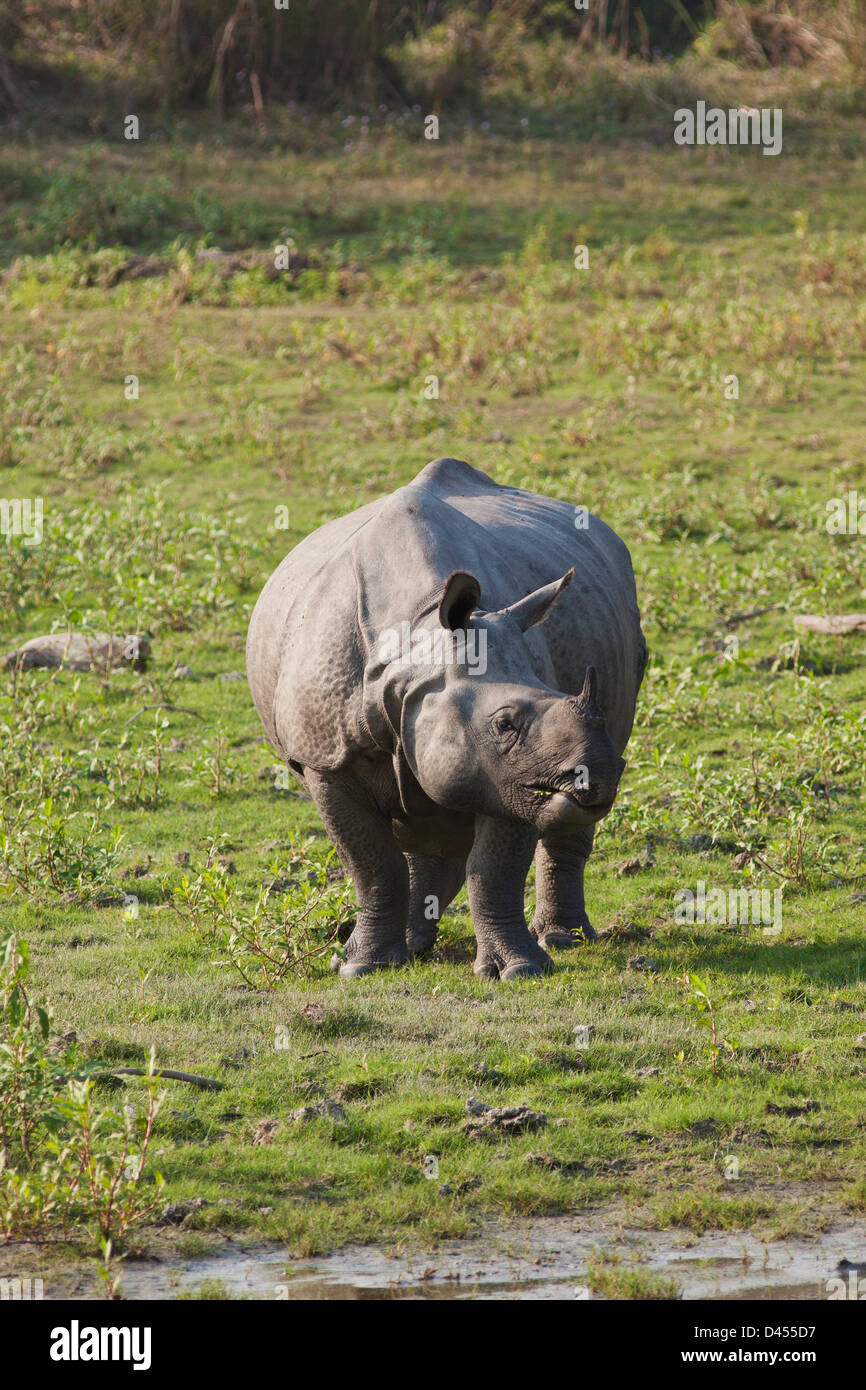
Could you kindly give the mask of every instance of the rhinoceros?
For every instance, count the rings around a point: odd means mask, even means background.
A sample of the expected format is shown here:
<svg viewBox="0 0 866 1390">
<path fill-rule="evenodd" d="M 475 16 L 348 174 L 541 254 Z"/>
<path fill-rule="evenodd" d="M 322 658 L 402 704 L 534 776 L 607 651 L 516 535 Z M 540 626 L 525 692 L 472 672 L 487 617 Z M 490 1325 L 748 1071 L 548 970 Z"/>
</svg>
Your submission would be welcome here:
<svg viewBox="0 0 866 1390">
<path fill-rule="evenodd" d="M 498 483 L 465 462 L 444 457 L 429 464 L 407 485 L 319 528 L 291 551 L 268 580 L 252 614 L 247 641 L 247 674 L 255 705 L 271 744 L 308 791 L 356 891 L 360 910 L 344 955 L 333 962 L 343 979 L 402 964 L 432 946 L 442 914 L 465 881 L 477 944 L 475 975 L 506 980 L 553 969 L 548 949 L 595 937 L 584 902 L 584 869 L 597 823 L 613 807 L 647 657 L 629 551 L 611 528 L 581 507 Z M 538 906 L 527 928 L 523 888 L 534 855 Z"/>
</svg>

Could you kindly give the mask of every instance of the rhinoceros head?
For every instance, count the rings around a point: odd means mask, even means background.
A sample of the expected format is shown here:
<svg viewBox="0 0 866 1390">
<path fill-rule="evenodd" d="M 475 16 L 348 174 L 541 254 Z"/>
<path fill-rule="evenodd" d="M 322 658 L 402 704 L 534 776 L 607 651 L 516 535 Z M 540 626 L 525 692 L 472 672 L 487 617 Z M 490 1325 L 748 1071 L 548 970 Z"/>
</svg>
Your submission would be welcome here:
<svg viewBox="0 0 866 1390">
<path fill-rule="evenodd" d="M 468 654 L 465 660 L 433 661 L 420 679 L 407 683 L 401 705 L 399 736 L 402 755 L 427 798 L 443 808 L 509 818 L 533 825 L 540 832 L 568 831 L 593 824 L 611 810 L 624 764 L 608 735 L 599 701 L 596 670 L 589 665 L 580 695 L 568 696 L 544 684 L 536 675 L 524 632 L 545 618 L 571 580 L 572 572 L 503 609 L 487 612 L 480 607 L 481 589 L 474 576 L 460 571 L 449 578 L 431 623 L 445 629 Z"/>
</svg>

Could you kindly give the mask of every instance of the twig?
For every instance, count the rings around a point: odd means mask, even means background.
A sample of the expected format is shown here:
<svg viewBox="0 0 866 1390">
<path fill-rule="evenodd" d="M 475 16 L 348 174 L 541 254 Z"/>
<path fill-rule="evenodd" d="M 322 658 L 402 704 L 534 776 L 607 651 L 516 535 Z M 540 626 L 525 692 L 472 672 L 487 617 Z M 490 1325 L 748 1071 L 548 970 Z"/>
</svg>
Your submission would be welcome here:
<svg viewBox="0 0 866 1390">
<path fill-rule="evenodd" d="M 155 705 L 143 706 L 125 721 L 127 725 L 132 722 L 145 712 L 152 710 L 165 709 L 174 712 L 181 712 L 186 713 L 198 718 L 204 718 L 198 712 L 187 707 L 180 707 L 166 701 L 162 701 Z"/>
<path fill-rule="evenodd" d="M 776 603 L 770 605 L 756 608 L 751 610 L 734 613 L 723 622 L 724 627 L 732 627 L 742 622 L 747 621 L 783 607 L 784 605 L 780 603 Z"/>
<path fill-rule="evenodd" d="M 152 1073 L 157 1078 L 187 1082 L 208 1089 L 216 1090 L 225 1089 L 225 1084 L 217 1080 L 197 1075 L 179 1071 L 166 1069 L 157 1069 Z M 140 1076 L 149 1076 L 148 1071 L 142 1068 L 130 1067 L 116 1067 L 108 1070 L 102 1075 L 117 1074 Z"/>
</svg>

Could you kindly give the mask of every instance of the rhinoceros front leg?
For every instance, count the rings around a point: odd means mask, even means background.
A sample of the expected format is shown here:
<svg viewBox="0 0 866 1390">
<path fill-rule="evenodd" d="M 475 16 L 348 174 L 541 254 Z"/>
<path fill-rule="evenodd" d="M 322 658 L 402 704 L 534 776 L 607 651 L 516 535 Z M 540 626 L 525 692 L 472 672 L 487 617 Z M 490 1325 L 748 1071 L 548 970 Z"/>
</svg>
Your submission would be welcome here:
<svg viewBox="0 0 866 1390">
<path fill-rule="evenodd" d="M 536 854 L 536 872 L 537 906 L 529 931 L 543 947 L 570 947 L 581 939 L 596 940 L 596 935 L 586 912 L 584 894 L 584 868 L 592 847 L 594 827 L 590 826 L 567 838 L 549 838 L 539 842 Z"/>
<path fill-rule="evenodd" d="M 410 897 L 406 943 L 410 953 L 415 954 L 431 947 L 435 941 L 441 916 L 459 891 L 465 879 L 467 861 L 411 852 L 406 854 L 410 878 Z"/>
<path fill-rule="evenodd" d="M 405 964 L 407 959 L 405 937 L 409 897 L 409 876 L 405 857 L 394 842 L 390 818 L 383 815 L 364 789 L 344 776 L 315 773 L 307 769 L 305 780 L 345 871 L 353 879 L 359 906 L 356 924 L 346 944 L 346 961 L 335 957 L 332 965 L 344 979 L 351 979 L 383 968 Z"/>
<path fill-rule="evenodd" d="M 474 969 L 477 976 L 506 980 L 521 976 L 536 976 L 553 969 L 553 961 L 529 933 L 524 916 L 524 891 L 526 877 L 538 836 L 531 828 L 478 816 L 474 844 L 467 863 L 467 886 L 472 918 L 477 940 L 477 953 Z"/>
</svg>

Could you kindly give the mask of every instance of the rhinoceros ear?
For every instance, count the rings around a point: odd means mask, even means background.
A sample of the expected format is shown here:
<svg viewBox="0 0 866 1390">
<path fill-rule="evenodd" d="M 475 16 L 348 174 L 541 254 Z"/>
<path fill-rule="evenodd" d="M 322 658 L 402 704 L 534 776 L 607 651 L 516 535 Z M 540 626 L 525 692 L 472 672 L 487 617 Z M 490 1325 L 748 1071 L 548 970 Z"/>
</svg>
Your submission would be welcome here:
<svg viewBox="0 0 866 1390">
<path fill-rule="evenodd" d="M 561 578 L 531 593 L 521 600 L 505 609 L 504 613 L 512 617 L 523 631 L 544 620 L 557 600 L 571 582 L 574 572 L 573 567 Z"/>
<path fill-rule="evenodd" d="M 439 606 L 439 618 L 442 626 L 453 631 L 464 628 L 471 612 L 480 605 L 481 590 L 479 582 L 471 573 L 463 571 L 455 571 L 447 579 Z"/>
</svg>

